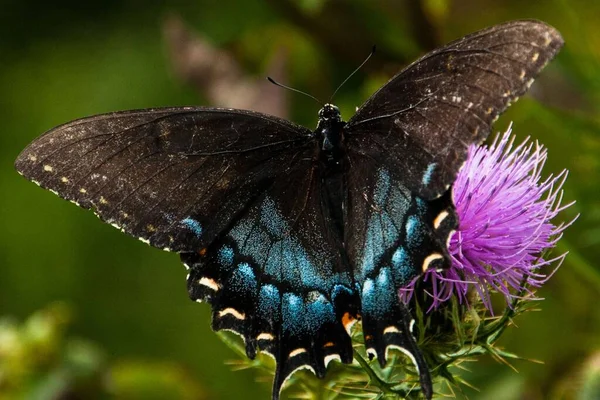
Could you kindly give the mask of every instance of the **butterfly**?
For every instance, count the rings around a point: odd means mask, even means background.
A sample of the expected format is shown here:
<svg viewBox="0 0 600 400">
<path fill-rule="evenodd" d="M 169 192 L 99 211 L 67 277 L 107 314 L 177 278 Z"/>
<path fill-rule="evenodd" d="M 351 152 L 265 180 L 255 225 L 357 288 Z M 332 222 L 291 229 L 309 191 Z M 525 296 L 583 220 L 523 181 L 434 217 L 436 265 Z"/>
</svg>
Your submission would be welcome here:
<svg viewBox="0 0 600 400">
<path fill-rule="evenodd" d="M 430 370 L 415 341 L 414 320 L 408 307 L 398 298 L 398 291 L 425 271 L 450 267 L 447 242 L 459 223 L 451 197 L 452 184 L 467 155 L 468 146 L 485 140 L 496 117 L 529 88 L 535 76 L 558 52 L 564 43 L 558 31 L 541 21 L 525 20 L 505 23 L 469 35 L 430 52 L 401 71 L 375 93 L 345 123 L 336 105 L 325 104 L 319 112 L 315 131 L 279 118 L 246 110 L 197 107 L 158 108 L 110 113 L 76 120 L 54 128 L 31 143 L 16 159 L 16 170 L 35 183 L 84 208 L 93 209 L 102 220 L 155 247 L 178 253 L 189 271 L 187 286 L 191 299 L 212 305 L 212 329 L 233 331 L 243 337 L 247 356 L 253 359 L 259 350 L 273 356 L 277 363 L 271 398 L 278 400 L 284 381 L 297 369 L 308 369 L 323 378 L 332 359 L 348 364 L 354 359 L 350 334 L 353 324 L 361 318 L 366 351 L 384 367 L 390 349 L 398 349 L 408 356 L 418 370 L 422 394 L 431 399 L 433 392 Z"/>
</svg>

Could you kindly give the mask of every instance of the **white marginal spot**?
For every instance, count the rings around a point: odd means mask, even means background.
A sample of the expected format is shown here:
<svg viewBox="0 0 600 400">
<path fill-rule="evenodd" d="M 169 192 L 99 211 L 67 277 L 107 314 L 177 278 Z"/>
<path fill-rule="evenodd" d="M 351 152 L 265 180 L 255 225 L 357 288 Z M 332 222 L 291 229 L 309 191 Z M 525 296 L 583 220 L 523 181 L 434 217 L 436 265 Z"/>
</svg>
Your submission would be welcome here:
<svg viewBox="0 0 600 400">
<path fill-rule="evenodd" d="M 56 195 L 60 195 L 59 194 L 56 190 L 50 189 L 48 189 L 50 192 Z"/>
<path fill-rule="evenodd" d="M 327 367 L 330 362 L 335 360 L 341 363 L 341 358 L 339 354 L 331 354 L 324 357 L 324 359 L 325 368 L 327 368 Z"/>
<path fill-rule="evenodd" d="M 523 69 L 520 74 L 519 77 L 520 80 L 524 80 L 526 73 L 527 72 Z"/>
<path fill-rule="evenodd" d="M 539 57 L 539 53 L 537 51 L 532 57 L 532 62 L 536 62 L 537 61 Z"/>
<path fill-rule="evenodd" d="M 434 225 L 434 229 L 438 229 L 442 222 L 448 217 L 449 213 L 445 210 L 444 210 L 438 214 L 434 220 L 433 225 Z"/>
<path fill-rule="evenodd" d="M 138 240 L 140 240 L 140 241 L 149 245 L 150 245 L 150 241 L 149 240 L 142 237 L 139 237 Z"/>
<path fill-rule="evenodd" d="M 188 264 L 184 263 L 183 264 L 186 270 L 189 270 L 190 268 L 190 266 Z"/>
<path fill-rule="evenodd" d="M 420 372 L 415 358 L 412 353 L 411 353 L 406 349 L 398 345 L 391 344 L 386 347 L 385 354 L 387 360 L 388 356 L 388 352 L 390 348 L 395 349 L 400 351 L 409 357 L 414 365 L 418 373 Z"/>
<path fill-rule="evenodd" d="M 286 377 L 283 381 L 281 386 L 280 389 L 281 390 L 285 384 L 290 378 L 294 373 L 300 370 L 305 369 L 310 371 L 314 374 L 316 375 L 314 368 L 307 364 L 304 364 L 291 371 Z"/>
<path fill-rule="evenodd" d="M 167 252 L 171 252 L 172 250 L 172 249 L 168 247 L 164 247 L 162 250 Z"/>
<path fill-rule="evenodd" d="M 415 323 L 415 319 L 412 319 L 409 325 L 409 332 L 412 333 L 413 333 L 413 331 Z"/>
<path fill-rule="evenodd" d="M 232 329 L 223 328 L 225 329 L 221 329 L 221 331 L 227 331 L 233 333 L 242 338 L 242 340 L 245 344 L 245 339 L 244 335 L 239 332 Z"/>
<path fill-rule="evenodd" d="M 444 258 L 441 254 L 437 253 L 432 253 L 425 258 L 423 263 L 422 270 L 424 272 L 426 272 L 432 262 L 439 259 L 443 259 Z"/>
<path fill-rule="evenodd" d="M 531 79 L 529 79 L 526 83 L 526 88 L 529 89 L 532 84 L 533 84 L 534 80 L 532 77 Z"/>
<path fill-rule="evenodd" d="M 31 182 L 32 182 L 38 186 L 41 186 L 40 182 L 32 179 Z"/>
<path fill-rule="evenodd" d="M 202 303 L 202 300 L 200 299 L 196 299 L 195 302 L 200 303 Z"/>
<path fill-rule="evenodd" d="M 202 277 L 198 282 L 198 283 L 207 287 L 215 291 L 215 292 L 219 290 L 220 288 L 216 281 L 210 278 L 206 277 Z"/>
<path fill-rule="evenodd" d="M 266 340 L 271 341 L 275 339 L 275 337 L 270 333 L 262 332 L 264 333 L 260 333 L 257 337 L 257 340 Z"/>
<path fill-rule="evenodd" d="M 390 327 L 386 327 L 383 331 L 384 336 L 385 334 L 396 333 L 400 333 L 400 330 L 395 326 L 388 326 Z"/>
<path fill-rule="evenodd" d="M 73 200 L 69 200 L 70 202 L 78 206 L 80 206 L 80 205 L 77 201 Z M 58 194 L 57 192 L 56 194 Z"/>
<path fill-rule="evenodd" d="M 289 358 L 292 358 L 299 355 L 307 352 L 308 351 L 304 348 L 299 348 L 294 350 L 289 353 Z"/>
<path fill-rule="evenodd" d="M 49 165 L 44 165 L 43 167 L 44 171 L 48 172 L 52 172 L 53 171 L 53 167 Z"/>
<path fill-rule="evenodd" d="M 245 320 L 245 314 L 240 312 L 233 308 L 230 307 L 219 311 L 219 317 L 223 317 L 227 315 L 231 315 L 240 320 Z"/>
<path fill-rule="evenodd" d="M 261 352 L 267 355 L 273 359 L 275 362 L 276 360 L 276 359 L 274 355 L 268 351 L 263 349 L 260 349 L 260 353 Z"/>
<path fill-rule="evenodd" d="M 372 348 L 368 348 L 367 350 L 366 348 L 366 353 L 372 356 L 374 357 L 372 358 L 377 358 L 377 354 L 375 350 Z"/>
</svg>

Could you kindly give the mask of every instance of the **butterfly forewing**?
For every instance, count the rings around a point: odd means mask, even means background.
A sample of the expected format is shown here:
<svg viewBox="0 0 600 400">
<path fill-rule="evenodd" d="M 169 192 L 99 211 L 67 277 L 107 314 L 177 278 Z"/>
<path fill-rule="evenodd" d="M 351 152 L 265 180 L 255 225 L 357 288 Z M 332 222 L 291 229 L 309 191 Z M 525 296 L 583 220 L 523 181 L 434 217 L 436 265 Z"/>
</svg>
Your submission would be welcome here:
<svg viewBox="0 0 600 400">
<path fill-rule="evenodd" d="M 16 169 L 26 177 L 85 208 L 92 208 L 104 220 L 157 247 L 181 251 L 196 251 L 210 243 L 239 213 L 275 179 L 276 174 L 292 167 L 298 153 L 306 145 L 310 131 L 286 121 L 256 113 L 235 110 L 192 108 L 168 108 L 113 113 L 78 120 L 53 129 L 27 147 L 16 161 Z"/>
<path fill-rule="evenodd" d="M 559 33 L 547 24 L 537 21 L 515 21 L 492 27 L 467 36 L 429 53 L 396 75 L 367 101 L 348 122 L 345 131 L 349 151 L 371 155 L 379 154 L 380 161 L 394 171 L 403 172 L 402 182 L 412 191 L 426 198 L 436 197 L 443 193 L 453 181 L 466 156 L 468 145 L 482 141 L 489 134 L 492 121 L 528 89 L 534 78 L 562 47 L 563 41 Z"/>
</svg>

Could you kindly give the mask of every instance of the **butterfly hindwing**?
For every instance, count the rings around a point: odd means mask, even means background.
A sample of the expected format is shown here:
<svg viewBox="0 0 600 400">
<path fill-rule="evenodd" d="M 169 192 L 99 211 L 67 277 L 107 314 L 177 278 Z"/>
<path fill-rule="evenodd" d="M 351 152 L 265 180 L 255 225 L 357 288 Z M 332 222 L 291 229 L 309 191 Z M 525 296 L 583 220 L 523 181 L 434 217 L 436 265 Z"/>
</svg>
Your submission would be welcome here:
<svg viewBox="0 0 600 400">
<path fill-rule="evenodd" d="M 365 102 L 348 122 L 345 128 L 348 148 L 368 156 L 376 157 L 390 169 L 403 173 L 402 182 L 410 190 L 426 198 L 436 197 L 447 190 L 465 159 L 469 144 L 481 142 L 489 134 L 493 121 L 513 102 L 527 90 L 539 72 L 557 53 L 564 43 L 558 31 L 543 22 L 522 20 L 505 23 L 471 34 L 427 54 L 400 72 Z"/>
<path fill-rule="evenodd" d="M 434 200 L 426 200 L 416 195 L 402 184 L 396 173 L 379 166 L 371 158 L 349 158 L 348 177 L 348 211 L 357 217 L 346 223 L 346 251 L 353 262 L 354 276 L 361 295 L 361 315 L 366 351 L 372 357 L 377 357 L 382 367 L 387 363 L 389 349 L 399 350 L 409 355 L 419 371 L 422 389 L 426 393 L 431 390 L 431 379 L 425 362 L 415 343 L 412 316 L 400 299 L 399 292 L 427 269 L 449 268 L 447 241 L 457 224 L 457 218 L 448 193 Z M 359 214 L 354 210 L 365 210 Z"/>
<path fill-rule="evenodd" d="M 299 168 L 288 172 L 286 180 L 280 180 L 267 189 L 222 235 L 220 239 L 204 253 L 184 253 L 181 258 L 191 269 L 188 281 L 191 299 L 209 301 L 213 307 L 213 328 L 231 330 L 241 335 L 244 339 L 248 356 L 252 358 L 259 349 L 273 356 L 277 362 L 273 393 L 277 397 L 285 379 L 297 369 L 307 368 L 320 377 L 324 376 L 327 363 L 334 359 L 348 363 L 352 361 L 352 346 L 344 322 L 350 323 L 358 314 L 358 295 L 353 288 L 351 272 L 343 263 L 339 238 L 330 232 L 332 225 L 328 211 L 323 205 L 322 180 L 317 169 Z"/>
</svg>

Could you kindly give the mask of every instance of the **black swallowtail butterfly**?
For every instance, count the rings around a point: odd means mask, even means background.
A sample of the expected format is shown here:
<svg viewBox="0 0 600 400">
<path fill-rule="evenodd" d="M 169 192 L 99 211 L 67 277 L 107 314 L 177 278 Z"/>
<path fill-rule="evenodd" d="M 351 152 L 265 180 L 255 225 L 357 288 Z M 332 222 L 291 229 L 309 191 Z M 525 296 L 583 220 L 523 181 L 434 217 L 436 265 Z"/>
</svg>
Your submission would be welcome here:
<svg viewBox="0 0 600 400">
<path fill-rule="evenodd" d="M 283 381 L 299 368 L 307 368 L 322 378 L 331 359 L 350 364 L 353 358 L 349 329 L 361 317 L 367 352 L 384 366 L 388 349 L 395 348 L 407 353 L 418 369 L 424 397 L 432 398 L 431 375 L 412 334 L 412 315 L 398 297 L 398 290 L 425 270 L 450 266 L 446 243 L 458 222 L 450 196 L 451 186 L 466 157 L 468 145 L 484 141 L 498 115 L 527 90 L 537 74 L 564 44 L 558 31 L 538 21 L 515 21 L 484 29 L 432 51 L 399 73 L 367 100 L 347 123 L 342 121 L 338 107 L 327 103 L 320 111 L 315 131 L 272 116 L 244 110 L 194 107 L 165 108 L 118 112 L 85 118 L 54 128 L 30 144 L 18 157 L 15 168 L 28 179 L 85 208 L 94 209 L 101 219 L 156 247 L 178 253 L 189 270 L 188 287 L 190 298 L 212 304 L 212 328 L 233 330 L 243 336 L 248 357 L 253 358 L 258 350 L 267 352 L 277 360 L 272 399 L 278 399 Z"/>
</svg>

